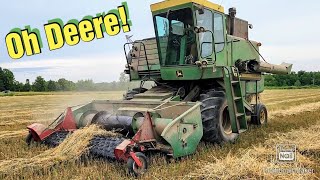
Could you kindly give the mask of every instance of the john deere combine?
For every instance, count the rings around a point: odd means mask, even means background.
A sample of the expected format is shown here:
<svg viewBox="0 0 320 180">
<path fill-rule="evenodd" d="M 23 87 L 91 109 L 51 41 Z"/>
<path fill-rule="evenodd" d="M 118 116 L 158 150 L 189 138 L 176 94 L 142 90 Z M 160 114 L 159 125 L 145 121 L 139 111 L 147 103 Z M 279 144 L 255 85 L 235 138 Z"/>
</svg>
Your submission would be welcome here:
<svg viewBox="0 0 320 180">
<path fill-rule="evenodd" d="M 146 171 L 148 165 L 145 153 L 151 151 L 163 153 L 168 156 L 175 158 L 186 156 L 195 153 L 198 145 L 201 140 L 212 143 L 234 142 L 240 134 L 246 131 L 248 127 L 248 122 L 258 125 L 267 124 L 267 108 L 259 100 L 259 93 L 264 92 L 264 73 L 287 74 L 291 72 L 292 64 L 273 65 L 266 62 L 259 52 L 260 43 L 249 40 L 248 29 L 252 27 L 247 21 L 236 18 L 236 9 L 232 7 L 226 15 L 223 7 L 205 0 L 169 0 L 151 5 L 156 37 L 125 44 L 124 46 L 127 62 L 125 71 L 130 77 L 130 81 L 141 81 L 141 87 L 128 91 L 123 101 L 95 101 L 81 107 L 67 109 L 51 126 L 47 127 L 40 124 L 34 124 L 28 127 L 30 131 L 27 142 L 33 140 L 46 143 L 50 145 L 57 145 L 65 138 L 66 134 L 82 127 L 97 123 L 107 130 L 119 133 L 122 137 L 98 137 L 92 140 L 90 151 L 93 156 L 128 162 L 129 172 L 138 175 Z M 153 81 L 157 85 L 150 89 L 143 88 L 144 81 Z"/>
</svg>

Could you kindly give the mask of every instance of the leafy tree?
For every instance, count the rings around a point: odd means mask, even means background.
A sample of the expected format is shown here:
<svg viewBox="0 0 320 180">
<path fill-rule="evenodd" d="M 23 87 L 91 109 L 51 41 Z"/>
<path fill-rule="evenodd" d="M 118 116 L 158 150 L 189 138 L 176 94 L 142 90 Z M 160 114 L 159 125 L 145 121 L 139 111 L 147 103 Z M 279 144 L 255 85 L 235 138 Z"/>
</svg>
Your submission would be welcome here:
<svg viewBox="0 0 320 180">
<path fill-rule="evenodd" d="M 118 87 L 117 91 L 118 90 L 125 89 L 128 89 L 130 83 L 129 82 L 130 78 L 129 80 L 129 76 L 122 72 L 120 75 L 119 80 L 119 82 L 115 82 L 116 85 L 114 85 Z"/>
<path fill-rule="evenodd" d="M 35 81 L 33 85 L 33 90 L 37 92 L 42 92 L 46 91 L 46 82 L 43 77 L 39 76 L 38 76 Z"/>
<path fill-rule="evenodd" d="M 305 73 L 299 78 L 303 86 L 312 85 L 312 78 L 311 73 Z"/>
<path fill-rule="evenodd" d="M 62 78 L 58 80 L 58 85 L 59 83 L 60 90 L 65 91 L 67 90 L 67 80 L 63 78 Z"/>
<path fill-rule="evenodd" d="M 120 75 L 119 82 L 121 83 L 125 83 L 129 82 L 129 78 L 126 74 L 122 72 Z"/>
<path fill-rule="evenodd" d="M 77 82 L 76 85 L 76 89 L 79 91 L 90 91 L 95 90 L 95 85 L 93 81 L 91 80 L 81 80 Z"/>
<path fill-rule="evenodd" d="M 28 79 L 26 79 L 26 82 L 23 88 L 24 93 L 25 92 L 27 92 L 31 91 L 31 89 L 30 80 Z"/>
<path fill-rule="evenodd" d="M 315 85 L 320 86 L 320 72 L 318 72 L 314 74 L 314 79 Z"/>
<path fill-rule="evenodd" d="M 7 90 L 13 90 L 14 88 L 14 82 L 15 80 L 14 75 L 11 71 L 7 69 L 3 69 L 3 73 L 4 77 L 3 80 L 4 88 Z"/>
<path fill-rule="evenodd" d="M 0 91 L 3 91 L 7 89 L 5 89 L 4 80 L 5 76 L 3 71 L 1 67 L 0 68 Z"/>
<path fill-rule="evenodd" d="M 273 75 L 266 75 L 265 78 L 265 85 L 268 86 L 275 86 L 276 84 L 275 83 L 275 79 Z"/>
<path fill-rule="evenodd" d="M 58 82 L 60 90 L 65 91 L 70 91 L 75 90 L 75 83 L 71 81 L 69 81 L 63 78 L 62 78 L 58 80 Z"/>
<path fill-rule="evenodd" d="M 285 86 L 296 86 L 300 84 L 300 86 L 309 86 L 313 85 L 320 86 L 320 72 L 312 72 L 300 71 L 296 73 L 294 72 L 288 75 L 266 75 L 265 78 L 265 85 L 268 86 L 280 86 L 278 87 Z"/>
<path fill-rule="evenodd" d="M 14 91 L 20 92 L 23 91 L 24 85 L 24 84 L 18 81 L 14 81 L 13 90 Z"/>
<path fill-rule="evenodd" d="M 298 79 L 294 84 L 294 86 L 301 86 L 301 83 Z"/>
<path fill-rule="evenodd" d="M 47 90 L 50 91 L 56 91 L 57 90 L 57 86 L 55 81 L 50 80 L 49 82 L 48 80 L 47 86 Z"/>
</svg>

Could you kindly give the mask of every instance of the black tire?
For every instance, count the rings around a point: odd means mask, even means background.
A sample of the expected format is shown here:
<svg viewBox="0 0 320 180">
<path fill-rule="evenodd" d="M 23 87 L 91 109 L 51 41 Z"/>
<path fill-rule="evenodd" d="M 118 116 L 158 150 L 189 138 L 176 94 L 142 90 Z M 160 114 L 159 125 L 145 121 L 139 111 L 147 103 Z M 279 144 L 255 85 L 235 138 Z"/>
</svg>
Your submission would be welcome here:
<svg viewBox="0 0 320 180">
<path fill-rule="evenodd" d="M 201 109 L 201 113 L 203 125 L 203 141 L 213 143 L 221 144 L 225 142 L 234 143 L 238 137 L 238 133 L 232 133 L 231 126 L 231 122 L 229 116 L 227 101 L 224 91 L 219 91 L 211 90 L 203 94 L 200 95 L 200 101 L 202 102 Z"/>
<path fill-rule="evenodd" d="M 127 163 L 128 171 L 130 175 L 133 175 L 137 177 L 144 174 L 147 171 L 148 167 L 148 161 L 147 157 L 142 153 L 139 152 L 135 153 L 136 155 L 142 163 L 142 167 L 138 167 L 135 162 L 131 157 L 129 158 Z"/>
<path fill-rule="evenodd" d="M 134 97 L 134 95 L 146 92 L 148 89 L 142 88 L 134 88 L 134 89 L 127 91 L 127 93 L 123 95 L 123 100 L 132 100 Z"/>
<path fill-rule="evenodd" d="M 60 145 L 66 138 L 70 132 L 66 131 L 58 131 L 54 133 L 48 137 L 43 140 L 43 144 L 44 144 L 50 147 L 55 147 Z"/>
<path fill-rule="evenodd" d="M 257 112 L 251 116 L 251 122 L 252 124 L 261 126 L 262 125 L 266 125 L 268 121 L 268 112 L 266 106 L 263 104 L 256 104 L 258 105 L 254 107 L 255 111 L 257 111 Z M 257 110 L 256 109 L 257 107 Z"/>
<path fill-rule="evenodd" d="M 30 133 L 26 136 L 25 141 L 26 142 L 28 146 L 32 146 L 31 145 L 34 141 L 34 139 L 31 133 L 29 132 Z"/>
</svg>

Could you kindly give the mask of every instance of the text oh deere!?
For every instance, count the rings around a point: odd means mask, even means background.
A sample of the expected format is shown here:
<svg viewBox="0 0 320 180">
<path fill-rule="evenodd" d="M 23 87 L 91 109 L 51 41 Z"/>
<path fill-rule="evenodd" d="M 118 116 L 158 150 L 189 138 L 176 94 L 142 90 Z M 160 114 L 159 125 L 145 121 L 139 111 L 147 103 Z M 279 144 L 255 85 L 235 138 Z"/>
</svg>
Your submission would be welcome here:
<svg viewBox="0 0 320 180">
<path fill-rule="evenodd" d="M 75 19 L 69 20 L 66 24 L 59 18 L 47 21 L 49 22 L 43 26 L 48 45 L 50 51 L 62 48 L 66 44 L 70 46 L 77 45 L 81 40 L 84 42 L 89 42 L 95 39 L 99 39 L 104 38 L 104 32 L 110 36 L 114 36 L 120 33 L 122 28 L 123 33 L 130 32 L 130 26 L 132 26 L 129 15 L 128 7 L 126 2 L 124 2 L 116 9 L 110 10 L 107 14 L 103 13 L 99 13 L 94 17 L 89 15 L 84 17 L 81 21 Z M 30 56 L 40 54 L 43 47 L 42 40 L 39 29 L 31 29 L 30 26 L 26 26 L 25 29 L 16 28 L 6 35 L 5 41 L 9 56 L 13 59 L 20 59 L 25 55 Z"/>
</svg>

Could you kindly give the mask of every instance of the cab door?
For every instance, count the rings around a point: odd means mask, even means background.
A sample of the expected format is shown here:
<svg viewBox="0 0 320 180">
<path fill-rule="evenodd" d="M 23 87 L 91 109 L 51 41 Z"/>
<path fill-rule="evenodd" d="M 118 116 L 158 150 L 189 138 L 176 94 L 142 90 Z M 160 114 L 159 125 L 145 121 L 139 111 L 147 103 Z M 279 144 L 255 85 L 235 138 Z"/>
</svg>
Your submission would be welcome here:
<svg viewBox="0 0 320 180">
<path fill-rule="evenodd" d="M 216 56 L 215 58 L 214 47 L 214 38 L 213 29 L 214 31 L 213 24 L 213 13 L 211 10 L 207 9 L 203 9 L 201 10 L 196 10 L 196 16 L 195 14 L 196 22 L 196 26 L 199 28 L 204 28 L 205 32 L 199 32 L 197 33 L 199 54 L 199 59 L 202 61 L 206 60 L 211 64 L 215 62 Z"/>
</svg>

